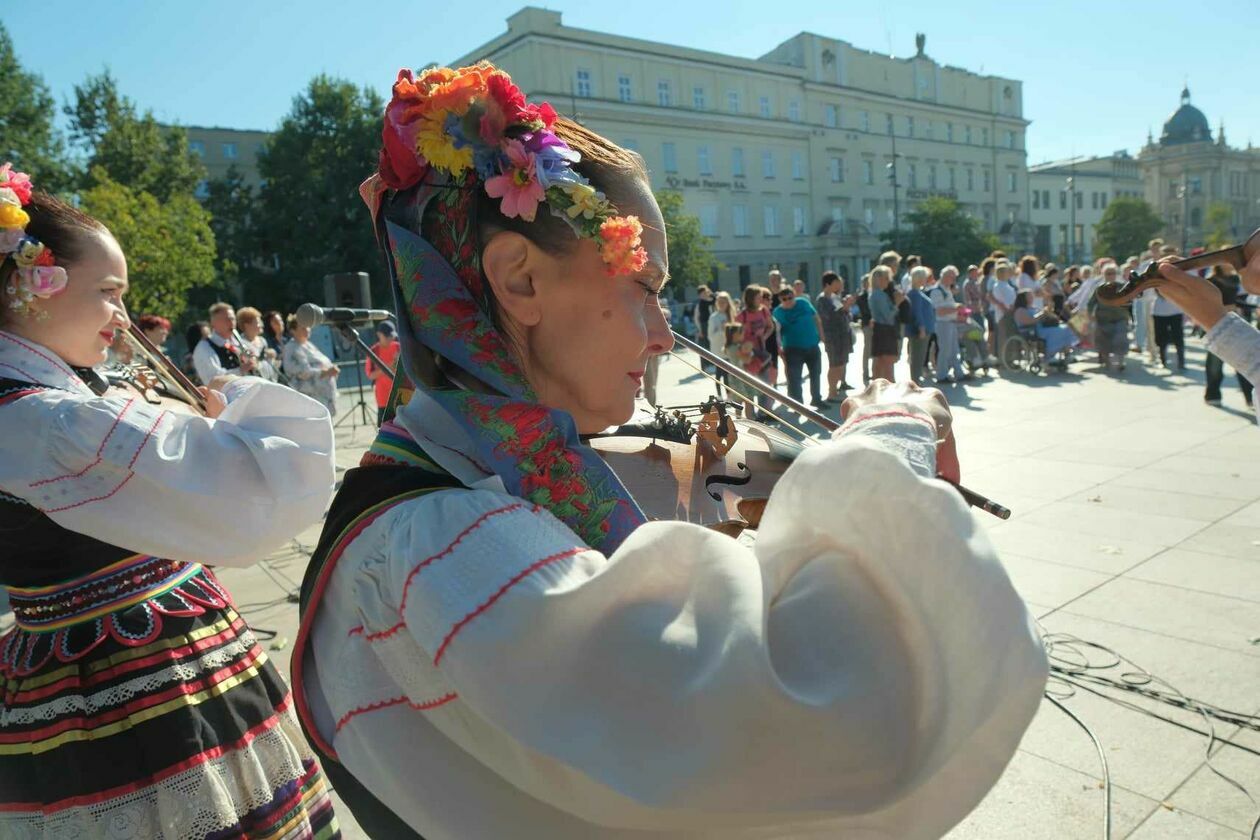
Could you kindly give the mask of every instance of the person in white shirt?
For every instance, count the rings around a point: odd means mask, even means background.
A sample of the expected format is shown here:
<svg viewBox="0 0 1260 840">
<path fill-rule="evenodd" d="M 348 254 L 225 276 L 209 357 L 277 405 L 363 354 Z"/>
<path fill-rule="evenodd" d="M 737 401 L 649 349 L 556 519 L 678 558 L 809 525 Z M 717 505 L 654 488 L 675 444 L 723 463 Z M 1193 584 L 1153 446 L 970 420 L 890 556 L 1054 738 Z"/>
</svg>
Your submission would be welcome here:
<svg viewBox="0 0 1260 840">
<path fill-rule="evenodd" d="M 959 350 L 959 304 L 956 295 L 957 268 L 951 264 L 941 270 L 939 282 L 927 288 L 925 292 L 935 311 L 936 317 L 935 332 L 938 344 L 937 367 L 937 384 L 944 384 L 953 376 L 955 382 L 972 379 L 963 366 Z"/>
<path fill-rule="evenodd" d="M 209 307 L 211 334 L 200 341 L 193 351 L 193 364 L 200 382 L 204 385 L 222 375 L 245 375 L 255 372 L 257 365 L 257 359 L 252 348 L 244 348 L 236 336 L 236 315 L 230 303 L 218 302 Z"/>
<path fill-rule="evenodd" d="M 990 295 L 998 321 L 997 338 L 998 358 L 1001 359 L 1005 343 L 1015 329 L 1012 321 L 1016 297 L 1019 293 L 1011 279 L 1012 269 L 1009 263 L 1003 260 L 998 262 L 995 269 L 995 281 Z"/>
<path fill-rule="evenodd" d="M 919 266 L 921 262 L 920 256 L 915 255 L 911 255 L 905 258 L 904 272 L 900 278 L 899 285 L 902 293 L 908 295 L 913 285 L 912 276 L 913 269 Z"/>
<path fill-rule="evenodd" d="M 1030 255 L 1022 258 L 1019 264 L 1019 274 L 1015 283 L 1017 292 L 1023 291 L 1028 293 L 1030 307 L 1034 313 L 1039 311 L 1045 306 L 1044 291 L 1038 279 L 1039 266 L 1037 258 Z"/>
<path fill-rule="evenodd" d="M 713 307 L 707 326 L 707 335 L 710 350 L 721 357 L 726 358 L 727 350 L 726 326 L 734 321 L 736 312 L 734 303 L 730 293 L 720 290 L 714 298 Z M 722 368 L 717 368 L 714 372 L 714 376 L 721 382 L 728 382 L 728 375 Z"/>
<path fill-rule="evenodd" d="M 552 129 L 576 158 L 575 171 L 641 223 L 642 269 L 610 277 L 597 244 L 586 237 L 559 251 L 540 245 L 574 233 L 544 207 L 531 222 L 502 227 L 500 204 L 477 197 L 479 228 L 468 214 L 477 180 L 446 187 L 449 172 L 431 164 L 421 180 L 412 148 L 387 135 L 381 174 L 363 188 L 401 264 L 396 292 L 411 323 L 399 331 L 415 394 L 383 428 L 366 466 L 347 475 L 309 569 L 292 673 L 306 732 L 349 778 L 337 790 L 371 793 L 352 808 L 406 836 L 532 840 L 695 840 L 866 836 L 917 840 L 942 836 L 972 808 L 999 777 L 1041 701 L 1047 669 L 1044 650 L 992 547 L 954 490 L 934 475 L 957 475 L 947 407 L 939 392 L 879 382 L 849 404 L 843 429 L 798 457 L 773 489 L 755 539 L 742 542 L 688 521 L 648 521 L 619 476 L 580 439 L 630 418 L 644 359 L 666 353 L 674 342 L 658 300 L 668 272 L 666 234 L 641 159 L 561 116 Z M 489 386 L 494 393 L 448 388 L 430 364 L 438 357 Z M 479 250 L 480 278 L 470 283 L 458 245 L 468 240 Z M 476 301 L 484 288 L 503 331 Z"/>
</svg>

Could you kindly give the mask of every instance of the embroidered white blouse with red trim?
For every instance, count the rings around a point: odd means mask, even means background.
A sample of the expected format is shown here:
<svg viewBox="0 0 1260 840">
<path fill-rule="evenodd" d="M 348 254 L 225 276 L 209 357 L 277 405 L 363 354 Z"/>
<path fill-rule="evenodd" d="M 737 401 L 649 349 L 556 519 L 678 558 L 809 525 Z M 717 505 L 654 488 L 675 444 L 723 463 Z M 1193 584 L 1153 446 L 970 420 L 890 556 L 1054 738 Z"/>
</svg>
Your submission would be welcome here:
<svg viewBox="0 0 1260 840">
<path fill-rule="evenodd" d="M 331 497 L 335 478 L 333 433 L 327 410 L 318 402 L 285 387 L 248 377 L 233 381 L 224 392 L 229 404 L 217 420 L 168 412 L 137 399 L 95 395 L 52 351 L 0 330 L 0 375 L 50 387 L 0 404 L 0 491 L 27 501 L 66 528 L 136 552 L 169 559 L 226 565 L 251 564 L 321 518 Z"/>
<path fill-rule="evenodd" d="M 475 490 L 439 491 L 401 503 L 378 517 L 349 544 L 330 578 L 305 661 L 305 689 L 321 734 L 360 781 L 426 837 L 594 838 L 939 837 L 973 808 L 999 777 L 1039 705 L 1048 668 L 1028 614 L 987 539 L 955 492 L 934 478 L 934 428 L 911 406 L 872 406 L 843 428 L 834 442 L 809 450 L 786 472 L 773 493 L 753 547 L 689 523 L 655 522 L 642 526 L 610 557 L 590 549 L 547 511 L 510 496 L 460 454 L 460 430 L 440 420 L 419 391 L 398 418 L 433 458 Z"/>
</svg>

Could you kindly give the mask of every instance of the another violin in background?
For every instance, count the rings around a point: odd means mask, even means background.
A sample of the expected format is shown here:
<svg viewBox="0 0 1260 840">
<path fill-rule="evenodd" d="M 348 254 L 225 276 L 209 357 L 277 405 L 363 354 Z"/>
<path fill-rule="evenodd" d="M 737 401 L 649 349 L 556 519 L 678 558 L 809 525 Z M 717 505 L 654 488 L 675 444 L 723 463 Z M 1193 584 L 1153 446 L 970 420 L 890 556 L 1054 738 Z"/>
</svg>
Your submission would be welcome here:
<svg viewBox="0 0 1260 840">
<path fill-rule="evenodd" d="M 1114 306 L 1126 305 L 1148 289 L 1158 288 L 1167 282 L 1159 272 L 1159 261 L 1149 261 L 1130 273 L 1123 283 L 1113 285 L 1101 284 L 1095 293 L 1101 302 Z M 1260 250 L 1260 230 L 1256 230 L 1243 244 L 1205 253 L 1173 261 L 1171 265 L 1186 271 L 1222 264 L 1241 270 Z"/>
</svg>

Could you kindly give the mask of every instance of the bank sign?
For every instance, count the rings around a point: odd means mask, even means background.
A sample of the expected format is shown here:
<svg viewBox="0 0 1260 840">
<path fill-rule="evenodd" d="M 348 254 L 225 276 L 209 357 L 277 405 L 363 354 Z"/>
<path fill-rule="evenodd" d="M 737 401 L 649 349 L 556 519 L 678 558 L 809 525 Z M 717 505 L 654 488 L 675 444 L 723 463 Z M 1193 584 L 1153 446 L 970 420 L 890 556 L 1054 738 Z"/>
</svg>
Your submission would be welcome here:
<svg viewBox="0 0 1260 840">
<path fill-rule="evenodd" d="M 747 191 L 746 182 L 742 180 L 726 181 L 719 181 L 702 178 L 698 179 L 688 179 L 675 176 L 666 176 L 665 181 L 666 187 L 670 189 L 690 188 L 739 191 Z"/>
</svg>

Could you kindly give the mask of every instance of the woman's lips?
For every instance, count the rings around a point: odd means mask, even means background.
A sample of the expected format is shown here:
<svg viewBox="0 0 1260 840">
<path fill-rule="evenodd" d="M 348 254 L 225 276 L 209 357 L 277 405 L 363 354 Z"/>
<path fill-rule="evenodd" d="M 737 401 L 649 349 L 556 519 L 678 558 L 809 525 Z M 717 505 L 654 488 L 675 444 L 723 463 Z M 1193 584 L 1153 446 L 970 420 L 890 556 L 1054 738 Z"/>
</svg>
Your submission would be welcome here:
<svg viewBox="0 0 1260 840">
<path fill-rule="evenodd" d="M 98 333 L 107 343 L 112 343 L 114 339 L 115 335 L 114 330 L 103 330 Z"/>
<path fill-rule="evenodd" d="M 642 384 L 643 371 L 638 371 L 634 372 L 628 372 L 627 376 L 640 385 Z"/>
</svg>

